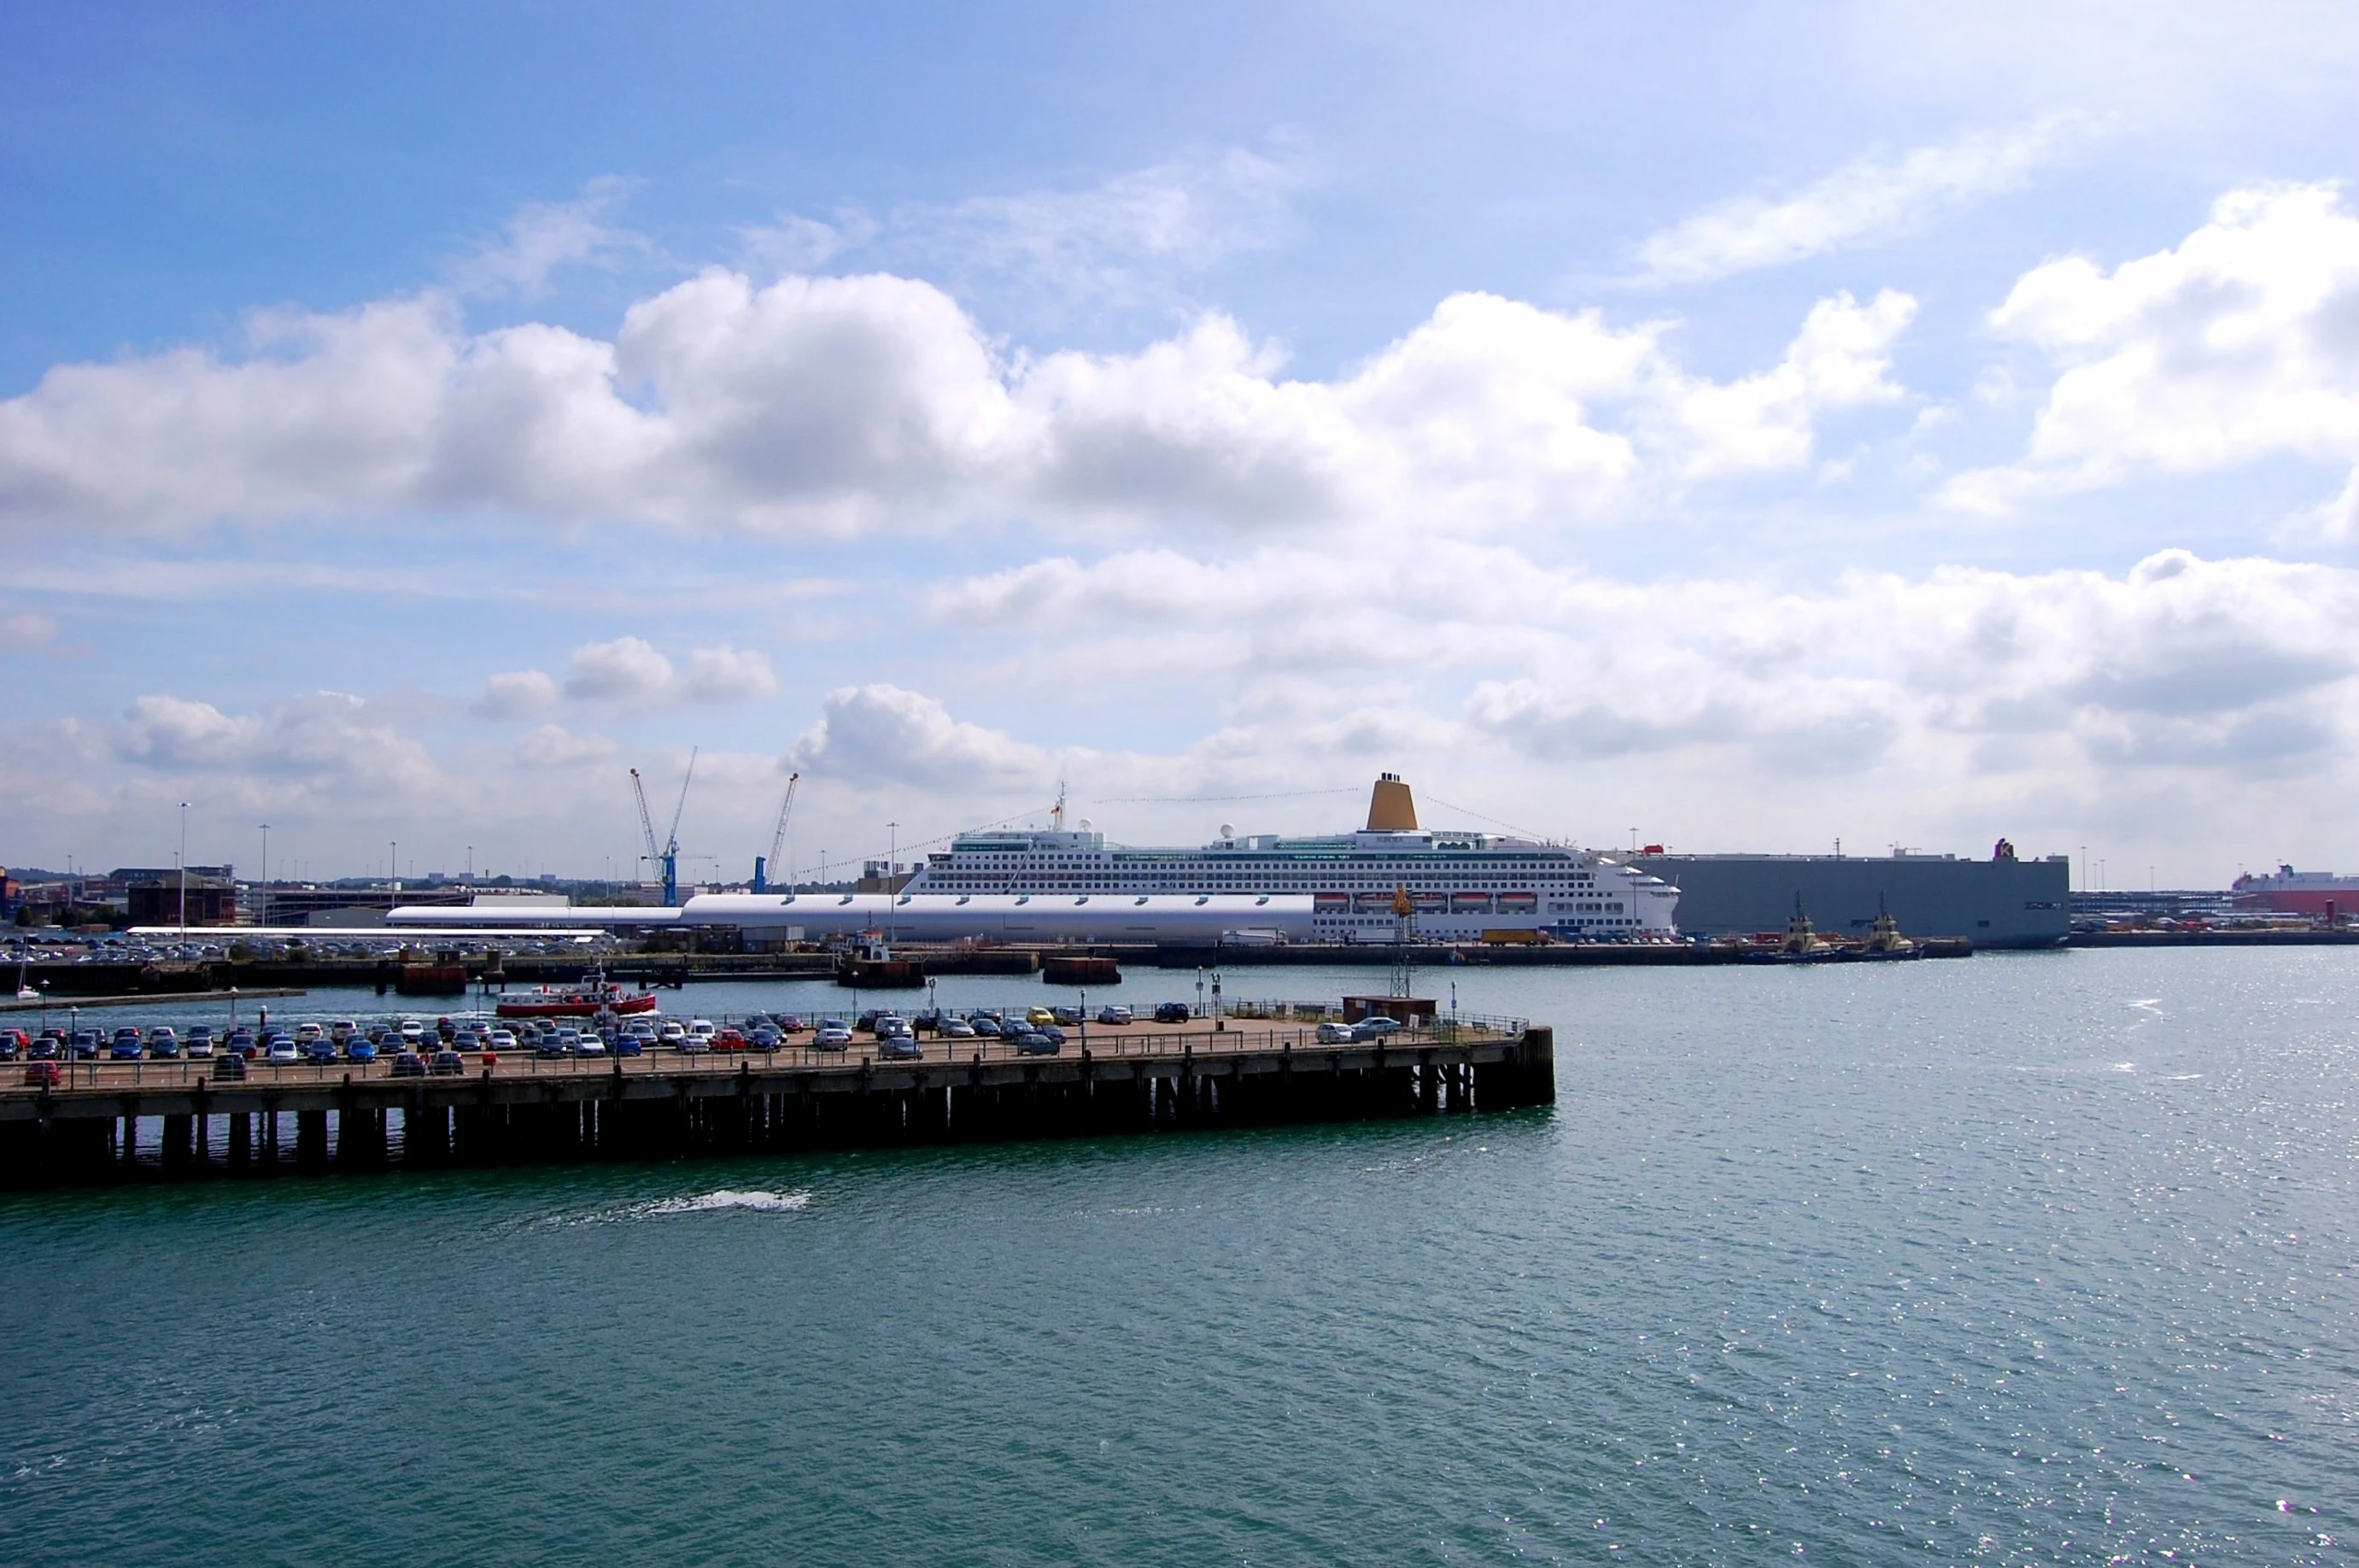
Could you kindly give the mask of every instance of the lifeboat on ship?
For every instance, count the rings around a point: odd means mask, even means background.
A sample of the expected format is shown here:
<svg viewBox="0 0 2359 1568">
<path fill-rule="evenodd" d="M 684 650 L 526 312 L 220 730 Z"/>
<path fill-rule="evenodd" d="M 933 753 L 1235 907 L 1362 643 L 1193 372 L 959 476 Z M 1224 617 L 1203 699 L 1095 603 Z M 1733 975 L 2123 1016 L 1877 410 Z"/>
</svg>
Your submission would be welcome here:
<svg viewBox="0 0 2359 1568">
<path fill-rule="evenodd" d="M 1504 915 L 1537 915 L 1538 909 L 1538 894 L 1532 891 L 1503 892 L 1497 896 L 1497 911 Z"/>
<path fill-rule="evenodd" d="M 1492 908 L 1492 896 L 1485 892 L 1460 892 L 1451 894 L 1450 903 L 1451 912 L 1457 914 L 1489 913 Z"/>
</svg>

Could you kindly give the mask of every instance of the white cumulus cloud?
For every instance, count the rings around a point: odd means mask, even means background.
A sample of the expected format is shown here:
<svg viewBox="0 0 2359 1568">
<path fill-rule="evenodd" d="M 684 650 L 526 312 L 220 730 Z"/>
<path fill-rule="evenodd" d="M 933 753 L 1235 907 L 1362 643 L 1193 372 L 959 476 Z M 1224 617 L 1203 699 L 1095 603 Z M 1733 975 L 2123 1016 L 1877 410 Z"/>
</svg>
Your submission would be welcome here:
<svg viewBox="0 0 2359 1568">
<path fill-rule="evenodd" d="M 447 302 L 428 299 L 257 322 L 245 358 L 191 349 L 102 365 L 62 365 L 0 408 L 0 528 L 43 529 L 87 523 L 149 533 L 213 521 L 478 507 L 561 519 L 616 519 L 820 534 L 1024 518 L 1071 529 L 1408 526 L 1469 530 L 1596 517 L 1709 474 L 1803 470 L 1822 413 L 1896 397 L 1889 349 L 1915 306 L 1899 293 L 1821 301 L 1776 367 L 1722 385 L 1689 373 L 1666 344 L 1666 322 L 1614 327 L 1596 311 L 1560 312 L 1486 294 L 1451 295 L 1411 332 L 1331 380 L 1285 378 L 1280 353 L 1217 314 L 1133 353 L 1004 357 L 953 299 L 930 284 L 888 276 L 786 278 L 767 287 L 715 270 L 633 305 L 611 343 L 541 322 L 467 334 Z"/>
<path fill-rule="evenodd" d="M 2042 353 L 2059 372 L 2039 409 L 2027 452 L 2013 465 L 1960 475 L 1944 493 L 1953 505 L 1998 510 L 2024 496 L 2110 485 L 2139 473 L 2197 474 L 2282 455 L 2339 465 L 2359 465 L 2359 221 L 2333 184 L 2241 189 L 2219 199 L 2207 223 L 2173 248 L 2126 262 L 2109 272 L 2084 257 L 2063 257 L 2026 273 L 1991 320 L 1996 332 Z"/>
<path fill-rule="evenodd" d="M 1056 764 L 1049 752 L 997 731 L 954 718 L 938 699 L 890 684 L 876 683 L 832 691 L 824 700 L 821 721 L 797 740 L 790 756 L 797 769 L 834 780 L 901 782 L 926 788 L 978 792 L 1020 784 L 1041 786 L 1053 782 Z"/>
<path fill-rule="evenodd" d="M 577 701 L 638 706 L 694 702 L 724 702 L 775 696 L 779 686 L 768 656 L 759 651 L 713 646 L 691 650 L 685 672 L 646 639 L 626 636 L 605 643 L 582 645 L 571 652 L 562 691 L 565 697 Z"/>
</svg>

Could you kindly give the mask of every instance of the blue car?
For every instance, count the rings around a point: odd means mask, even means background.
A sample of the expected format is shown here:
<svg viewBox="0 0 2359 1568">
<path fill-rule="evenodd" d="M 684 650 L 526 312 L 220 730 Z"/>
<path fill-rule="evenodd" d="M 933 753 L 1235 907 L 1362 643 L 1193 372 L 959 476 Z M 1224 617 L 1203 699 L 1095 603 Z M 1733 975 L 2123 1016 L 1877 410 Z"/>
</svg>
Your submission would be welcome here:
<svg viewBox="0 0 2359 1568">
<path fill-rule="evenodd" d="M 347 1043 L 345 1052 L 347 1060 L 355 1063 L 365 1064 L 374 1062 L 377 1058 L 377 1051 L 374 1044 L 355 1035 Z"/>
<path fill-rule="evenodd" d="M 139 1039 L 135 1035 L 130 1037 L 117 1037 L 111 1044 L 108 1054 L 110 1060 L 122 1061 L 138 1061 L 144 1056 L 144 1048 Z"/>
<path fill-rule="evenodd" d="M 642 1054 L 643 1043 L 639 1037 L 625 1033 L 615 1036 L 609 1049 L 614 1057 L 636 1057 Z"/>
<path fill-rule="evenodd" d="M 321 1038 L 302 1044 L 301 1049 L 306 1058 L 317 1063 L 326 1064 L 334 1062 L 337 1057 L 337 1051 L 332 1041 Z"/>
</svg>

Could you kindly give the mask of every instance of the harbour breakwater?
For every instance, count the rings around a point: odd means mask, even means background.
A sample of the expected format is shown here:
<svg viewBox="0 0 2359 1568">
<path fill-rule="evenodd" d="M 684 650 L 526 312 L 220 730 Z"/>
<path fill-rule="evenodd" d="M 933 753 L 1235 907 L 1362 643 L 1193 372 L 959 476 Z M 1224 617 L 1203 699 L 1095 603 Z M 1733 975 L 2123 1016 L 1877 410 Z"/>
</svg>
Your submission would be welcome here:
<svg viewBox="0 0 2359 1568">
<path fill-rule="evenodd" d="M 1359 1043 L 1324 1045 L 1304 1028 L 1228 1028 L 1147 1034 L 1069 1056 L 1025 1057 L 999 1048 L 934 1061 L 815 1060 L 809 1051 L 696 1062 L 679 1058 L 549 1062 L 512 1058 L 450 1076 L 395 1076 L 383 1064 L 219 1078 L 180 1068 L 172 1073 L 93 1070 L 81 1082 L 0 1089 L 0 1185 L 23 1188 L 124 1181 L 656 1159 L 1146 1133 L 1498 1112 L 1555 1102 L 1554 1036 L 1548 1027 L 1491 1029 L 1446 1025 Z"/>
</svg>

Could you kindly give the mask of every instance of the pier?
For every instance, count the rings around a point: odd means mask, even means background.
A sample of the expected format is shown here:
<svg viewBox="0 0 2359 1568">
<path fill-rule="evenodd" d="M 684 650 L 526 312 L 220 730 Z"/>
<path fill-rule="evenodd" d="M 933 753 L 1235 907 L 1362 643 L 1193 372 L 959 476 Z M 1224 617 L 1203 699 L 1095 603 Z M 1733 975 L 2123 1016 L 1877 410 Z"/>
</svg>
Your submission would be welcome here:
<svg viewBox="0 0 2359 1568">
<path fill-rule="evenodd" d="M 1130 1134 L 1488 1113 L 1554 1102 L 1554 1041 L 1550 1029 L 1443 1024 L 1356 1044 L 1320 1044 L 1307 1027 L 1224 1026 L 1103 1032 L 1082 1050 L 1035 1057 L 967 1040 L 929 1042 L 920 1060 L 886 1062 L 862 1051 L 639 1056 L 602 1061 L 509 1056 L 444 1076 L 395 1076 L 388 1064 L 248 1065 L 245 1077 L 214 1077 L 203 1062 L 79 1063 L 61 1083 L 0 1088 L 0 1184 L 19 1188 L 117 1181 L 654 1159 Z"/>
</svg>

